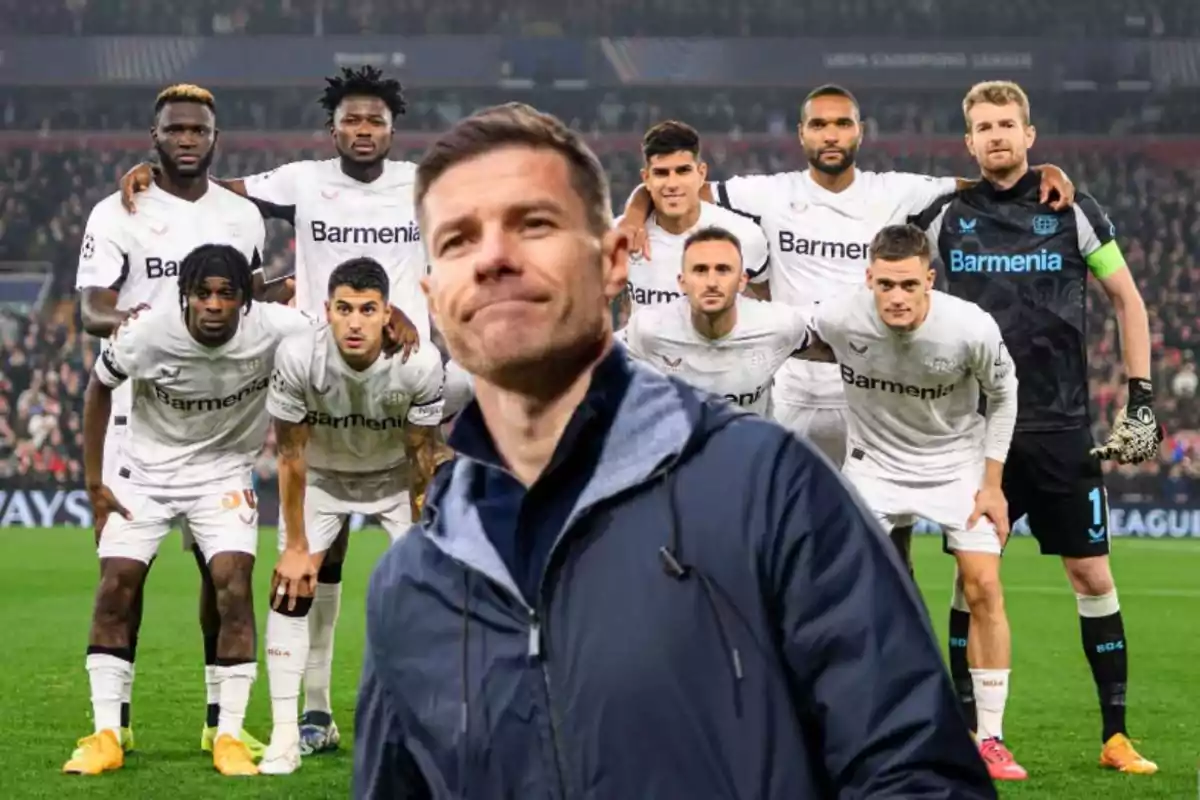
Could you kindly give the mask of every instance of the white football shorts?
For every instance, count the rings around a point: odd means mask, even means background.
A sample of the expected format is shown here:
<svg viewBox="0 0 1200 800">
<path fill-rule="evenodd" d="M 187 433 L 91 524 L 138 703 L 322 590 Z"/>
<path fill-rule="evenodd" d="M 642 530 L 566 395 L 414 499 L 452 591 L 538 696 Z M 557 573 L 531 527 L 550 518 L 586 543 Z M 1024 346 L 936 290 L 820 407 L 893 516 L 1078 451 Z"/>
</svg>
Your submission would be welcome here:
<svg viewBox="0 0 1200 800">
<path fill-rule="evenodd" d="M 347 474 L 322 474 L 309 468 L 305 497 L 305 532 L 311 554 L 324 553 L 331 547 L 343 525 L 355 514 L 378 517 L 380 523 L 393 542 L 405 534 L 413 524 L 408 487 L 407 470 L 403 468 L 383 472 L 359 475 Z M 281 509 L 279 529 L 278 547 L 281 552 L 286 547 L 287 532 Z"/>
<path fill-rule="evenodd" d="M 977 469 L 967 470 L 963 477 L 936 484 L 916 483 L 909 480 L 893 480 L 855 470 L 849 466 L 843 472 L 886 530 L 896 527 L 913 525 L 920 517 L 936 524 L 942 529 L 947 551 L 955 552 L 974 552 L 1000 555 L 1002 550 L 999 538 L 991 521 L 983 516 L 970 530 L 965 528 L 974 506 L 974 499 L 979 487 L 983 469 L 981 463 Z"/>
<path fill-rule="evenodd" d="M 177 519 L 184 523 L 207 562 L 220 552 L 236 552 L 256 555 L 258 532 L 257 499 L 252 489 L 220 491 L 199 496 L 171 497 L 153 494 L 153 490 L 132 486 L 128 480 L 123 480 L 118 488 L 110 487 L 132 516 L 129 521 L 117 514 L 110 515 L 103 530 L 98 549 L 100 559 L 116 557 L 133 559 L 149 564 L 157 552 L 159 546 Z"/>
<path fill-rule="evenodd" d="M 847 446 L 847 409 L 843 407 L 817 407 L 796 405 L 783 400 L 774 394 L 771 403 L 771 414 L 774 421 L 793 432 L 809 440 L 831 460 L 839 468 L 844 464 Z"/>
</svg>

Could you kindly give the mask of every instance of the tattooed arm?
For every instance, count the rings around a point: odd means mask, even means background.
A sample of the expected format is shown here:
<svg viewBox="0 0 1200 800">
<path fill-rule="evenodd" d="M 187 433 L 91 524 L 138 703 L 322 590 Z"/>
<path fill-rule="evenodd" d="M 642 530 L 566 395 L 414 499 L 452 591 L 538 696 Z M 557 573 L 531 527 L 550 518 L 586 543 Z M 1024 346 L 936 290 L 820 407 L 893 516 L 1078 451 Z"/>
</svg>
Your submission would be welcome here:
<svg viewBox="0 0 1200 800">
<path fill-rule="evenodd" d="M 427 489 L 438 467 L 442 464 L 453 459 L 454 453 L 445 443 L 438 425 L 429 426 L 409 424 L 405 427 L 404 440 L 410 478 L 410 502 L 413 522 L 420 519 L 424 504 Z"/>
<path fill-rule="evenodd" d="M 307 554 L 309 549 L 305 526 L 304 509 L 307 465 L 305 451 L 309 436 L 309 426 L 305 422 L 293 423 L 275 417 L 274 422 L 276 437 L 278 481 L 283 520 L 286 530 L 286 548 Z"/>
</svg>

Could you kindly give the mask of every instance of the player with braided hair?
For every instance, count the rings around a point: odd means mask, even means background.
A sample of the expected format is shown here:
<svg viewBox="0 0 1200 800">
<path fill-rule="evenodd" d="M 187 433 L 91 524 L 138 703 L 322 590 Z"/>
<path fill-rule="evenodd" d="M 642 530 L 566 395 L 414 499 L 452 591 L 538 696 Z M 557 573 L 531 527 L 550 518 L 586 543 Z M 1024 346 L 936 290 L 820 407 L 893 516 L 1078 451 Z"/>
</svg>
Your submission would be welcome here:
<svg viewBox="0 0 1200 800">
<path fill-rule="evenodd" d="M 317 101 L 327 116 L 328 132 L 337 154 L 336 158 L 291 162 L 264 173 L 220 182 L 222 186 L 253 201 L 267 217 L 286 220 L 296 228 L 295 307 L 324 318 L 329 279 L 338 265 L 356 258 L 371 258 L 383 267 L 389 279 L 389 320 L 385 333 L 385 353 L 403 346 L 406 358 L 418 341 L 430 339 L 429 311 L 419 283 L 428 266 L 413 202 L 415 163 L 390 159 L 396 122 L 406 109 L 402 84 L 371 66 L 343 70 L 328 79 Z M 338 748 L 340 737 L 333 718 L 330 695 L 334 630 L 340 612 L 341 570 L 348 544 L 347 527 L 325 554 L 308 620 L 312 630 L 309 662 L 304 677 L 305 699 L 301 730 L 301 751 L 304 756 Z M 153 177 L 150 165 L 139 165 L 121 180 L 127 209 L 133 209 L 135 198 L 139 217 L 143 203 L 141 190 Z M 281 301 L 290 296 L 282 280 L 267 284 L 261 275 L 256 278 L 257 298 Z"/>
<path fill-rule="evenodd" d="M 176 518 L 186 521 L 211 580 L 219 612 L 214 664 L 218 711 L 212 763 L 223 775 L 251 775 L 259 772 L 241 729 L 256 673 L 256 637 L 251 585 L 258 536 L 256 503 L 251 474 L 267 434 L 266 397 L 279 341 L 316 323 L 313 317 L 278 304 L 253 304 L 250 263 L 236 246 L 206 243 L 190 252 L 178 267 L 179 309 L 165 303 L 128 320 L 97 361 L 85 395 L 84 420 L 85 481 L 92 506 L 101 571 L 87 652 L 95 730 L 81 741 L 63 772 L 92 775 L 120 768 L 125 761 L 120 735 L 122 688 L 132 682 L 131 625 L 134 595 L 141 590 L 151 560 Z M 114 390 L 127 382 L 133 386 L 130 435 L 115 464 L 107 465 L 105 447 Z"/>
<path fill-rule="evenodd" d="M 243 314 L 248 314 L 253 300 L 253 283 L 250 268 L 243 269 L 238 261 L 228 253 L 228 246 L 207 244 L 194 249 L 181 265 L 178 279 L 179 287 L 179 304 L 189 325 L 189 298 L 200 293 L 210 278 L 224 279 L 232 291 L 242 299 Z"/>
<path fill-rule="evenodd" d="M 129 316 L 147 307 L 171 310 L 181 268 L 190 252 L 204 244 L 233 245 L 253 268 L 259 267 L 266 229 L 256 206 L 207 178 L 207 172 L 215 157 L 218 138 L 215 97 L 210 90 L 190 83 L 165 87 L 153 100 L 151 141 L 163 168 L 141 197 L 140 213 L 132 216 L 124 212 L 117 192 L 99 202 L 90 212 L 82 242 L 76 282 L 80 295 L 81 316 L 86 332 L 102 339 L 111 339 Z M 204 644 L 207 711 L 201 737 L 201 749 L 212 750 L 219 712 L 216 655 L 218 620 L 214 591 L 205 560 L 183 525 L 184 548 L 192 550 L 201 572 L 200 621 Z M 142 587 L 136 587 L 129 616 L 128 681 L 122 688 L 120 739 L 125 751 L 134 748 L 130 701 L 142 606 Z M 113 393 L 111 418 L 106 439 L 105 463 L 112 467 L 121 461 L 120 451 L 128 437 L 132 403 L 131 386 L 125 382 Z M 242 738 L 259 755 L 263 746 L 247 735 Z M 114 474 L 105 474 L 106 484 L 117 480 Z"/>
</svg>

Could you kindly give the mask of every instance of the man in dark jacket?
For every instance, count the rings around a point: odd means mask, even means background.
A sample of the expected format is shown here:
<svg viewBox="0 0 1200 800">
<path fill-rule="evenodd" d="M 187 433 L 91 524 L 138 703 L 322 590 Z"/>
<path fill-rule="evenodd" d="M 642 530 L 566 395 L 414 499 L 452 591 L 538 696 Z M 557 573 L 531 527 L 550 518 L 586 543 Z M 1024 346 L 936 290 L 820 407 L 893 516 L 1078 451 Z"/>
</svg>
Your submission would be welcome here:
<svg viewBox="0 0 1200 800">
<path fill-rule="evenodd" d="M 890 545 L 828 461 L 783 429 L 632 362 L 613 340 L 609 305 L 626 283 L 627 241 L 611 227 L 607 181 L 593 152 L 556 119 L 515 104 L 482 111 L 455 126 L 430 148 L 418 169 L 416 199 L 432 267 L 426 285 L 432 315 L 454 359 L 474 376 L 476 399 L 458 418 L 451 442 L 460 456 L 429 494 L 424 519 L 386 554 L 373 576 L 368 601 L 367 644 L 356 726 L 355 797 L 363 798 L 594 798 L 600 800 L 731 798 L 992 798 L 996 796 L 957 705 L 922 608 Z"/>
</svg>

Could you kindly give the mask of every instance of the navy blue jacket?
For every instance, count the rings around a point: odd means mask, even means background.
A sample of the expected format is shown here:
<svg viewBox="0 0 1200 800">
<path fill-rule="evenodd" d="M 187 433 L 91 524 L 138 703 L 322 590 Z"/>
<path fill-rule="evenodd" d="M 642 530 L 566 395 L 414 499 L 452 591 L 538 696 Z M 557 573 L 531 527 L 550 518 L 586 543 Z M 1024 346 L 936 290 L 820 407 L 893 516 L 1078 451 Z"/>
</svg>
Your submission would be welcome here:
<svg viewBox="0 0 1200 800">
<path fill-rule="evenodd" d="M 367 606 L 367 644 L 356 718 L 354 795 L 359 798 L 447 798 L 645 800 L 849 798 L 995 798 L 995 792 L 961 716 L 923 608 L 888 541 L 829 462 L 784 429 L 629 361 L 631 378 L 596 466 L 553 546 L 536 603 L 528 604 L 485 532 L 470 491 L 481 464 L 461 456 L 431 491 L 424 520 L 388 550 L 372 576 Z"/>
</svg>

